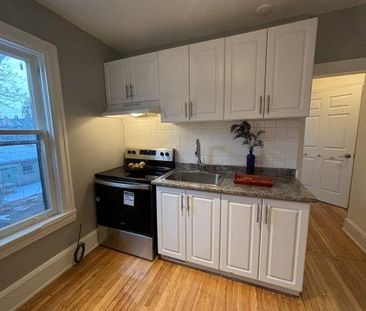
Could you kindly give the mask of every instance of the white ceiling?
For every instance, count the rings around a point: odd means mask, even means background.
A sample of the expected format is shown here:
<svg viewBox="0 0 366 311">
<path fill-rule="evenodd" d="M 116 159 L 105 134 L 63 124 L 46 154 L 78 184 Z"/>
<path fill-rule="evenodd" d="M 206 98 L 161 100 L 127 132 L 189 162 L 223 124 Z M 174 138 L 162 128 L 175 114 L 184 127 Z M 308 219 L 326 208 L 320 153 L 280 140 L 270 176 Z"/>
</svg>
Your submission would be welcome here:
<svg viewBox="0 0 366 311">
<path fill-rule="evenodd" d="M 266 1 L 260 0 L 35 0 L 37 1 L 107 44 L 124 54 L 173 44 L 203 37 L 233 32 L 261 25 L 296 16 L 314 14 L 346 8 L 366 3 L 366 0 L 270 0 Z M 273 5 L 273 9 L 270 14 L 263 16 L 255 15 L 255 9 L 266 2 Z"/>
</svg>

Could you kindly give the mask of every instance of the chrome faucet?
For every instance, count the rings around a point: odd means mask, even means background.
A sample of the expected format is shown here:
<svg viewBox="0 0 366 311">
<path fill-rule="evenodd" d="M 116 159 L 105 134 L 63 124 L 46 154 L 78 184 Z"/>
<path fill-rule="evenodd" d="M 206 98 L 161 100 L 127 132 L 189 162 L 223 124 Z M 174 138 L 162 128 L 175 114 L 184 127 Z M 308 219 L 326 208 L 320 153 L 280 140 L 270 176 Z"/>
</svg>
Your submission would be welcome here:
<svg viewBox="0 0 366 311">
<path fill-rule="evenodd" d="M 205 168 L 205 164 L 202 162 L 201 157 L 201 149 L 200 140 L 198 139 L 196 139 L 196 147 L 195 154 L 197 158 L 197 167 L 199 171 L 204 171 Z"/>
</svg>

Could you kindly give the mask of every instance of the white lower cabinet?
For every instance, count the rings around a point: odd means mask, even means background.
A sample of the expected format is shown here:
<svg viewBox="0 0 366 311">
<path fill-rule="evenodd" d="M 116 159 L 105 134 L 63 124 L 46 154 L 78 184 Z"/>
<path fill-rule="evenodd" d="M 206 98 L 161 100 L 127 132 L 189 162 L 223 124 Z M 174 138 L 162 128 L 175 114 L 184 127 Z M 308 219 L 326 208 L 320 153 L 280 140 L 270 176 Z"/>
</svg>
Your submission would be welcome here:
<svg viewBox="0 0 366 311">
<path fill-rule="evenodd" d="M 252 279 L 254 283 L 291 293 L 296 294 L 302 291 L 307 236 L 310 204 L 276 200 L 271 200 L 205 192 L 162 187 L 157 187 L 157 206 L 158 248 L 159 254 L 195 264 L 248 280 Z"/>
<path fill-rule="evenodd" d="M 309 214 L 309 205 L 300 203 L 284 201 L 270 200 L 263 200 L 262 217 L 263 221 L 261 233 L 259 276 L 259 280 L 271 284 L 298 291 L 302 290 L 304 266 L 306 249 Z"/>
<path fill-rule="evenodd" d="M 187 205 L 187 261 L 193 263 L 215 269 L 219 268 L 220 229 L 220 194 L 192 191 L 186 191 Z"/>
<path fill-rule="evenodd" d="M 260 236 L 260 226 L 261 228 L 260 217 L 261 199 L 242 197 L 227 195 L 222 195 L 221 220 L 221 245 L 220 268 L 223 271 L 235 274 L 241 276 L 254 279 L 258 279 L 258 264 Z"/>
<path fill-rule="evenodd" d="M 159 188 L 157 190 L 157 213 L 158 235 L 158 252 L 160 254 L 181 260 L 186 260 L 186 220 L 185 216 L 186 212 L 184 208 L 184 191 L 179 189 L 167 188 Z"/>
</svg>

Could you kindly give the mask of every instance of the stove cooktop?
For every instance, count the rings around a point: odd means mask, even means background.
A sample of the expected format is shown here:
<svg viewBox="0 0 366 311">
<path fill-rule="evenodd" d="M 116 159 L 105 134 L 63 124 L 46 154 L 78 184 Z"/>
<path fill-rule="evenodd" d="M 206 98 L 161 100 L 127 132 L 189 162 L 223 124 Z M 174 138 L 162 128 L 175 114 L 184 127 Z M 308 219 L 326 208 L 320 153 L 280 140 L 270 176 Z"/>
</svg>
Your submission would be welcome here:
<svg viewBox="0 0 366 311">
<path fill-rule="evenodd" d="M 149 184 L 153 180 L 175 168 L 175 154 L 174 149 L 161 148 L 147 149 L 126 148 L 125 155 L 124 166 L 119 167 L 95 174 L 95 178 L 119 182 L 132 182 L 145 183 Z M 146 165 L 143 169 L 133 170 L 127 168 L 129 163 L 138 163 L 142 161 L 146 163 Z"/>
<path fill-rule="evenodd" d="M 131 171 L 127 170 L 122 166 L 95 174 L 96 178 L 114 181 L 120 182 L 124 181 L 144 183 L 149 184 L 153 180 L 162 175 L 168 172 L 171 168 L 164 170 L 158 170 L 151 168 L 147 168 L 143 170 L 139 171 Z"/>
</svg>

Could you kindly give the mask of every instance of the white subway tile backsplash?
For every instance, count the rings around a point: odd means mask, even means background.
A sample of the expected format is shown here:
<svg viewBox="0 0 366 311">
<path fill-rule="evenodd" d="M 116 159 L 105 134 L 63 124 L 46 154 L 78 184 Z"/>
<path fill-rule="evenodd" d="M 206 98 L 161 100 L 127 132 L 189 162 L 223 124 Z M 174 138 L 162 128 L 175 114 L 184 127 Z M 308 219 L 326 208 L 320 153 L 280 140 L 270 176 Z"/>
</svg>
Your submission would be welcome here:
<svg viewBox="0 0 366 311">
<path fill-rule="evenodd" d="M 194 155 L 196 138 L 201 139 L 202 153 L 202 159 L 208 164 L 241 165 L 241 166 L 246 164 L 247 147 L 242 145 L 242 139 L 233 140 L 230 128 L 235 121 L 224 121 L 176 124 L 166 123 L 160 123 L 160 116 L 137 118 L 129 117 L 124 118 L 125 136 L 125 146 L 146 148 L 161 147 L 171 147 L 176 149 L 177 153 L 177 162 L 195 163 L 196 159 Z M 304 122 L 300 119 L 290 119 L 286 120 L 260 120 L 251 122 L 254 132 L 262 128 L 267 132 L 263 135 L 264 149 L 256 148 L 254 152 L 256 155 L 256 165 L 265 167 L 296 168 L 299 143 L 300 128 Z"/>
</svg>

